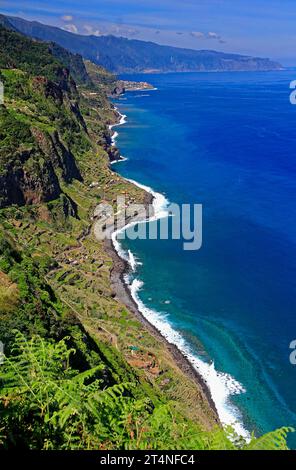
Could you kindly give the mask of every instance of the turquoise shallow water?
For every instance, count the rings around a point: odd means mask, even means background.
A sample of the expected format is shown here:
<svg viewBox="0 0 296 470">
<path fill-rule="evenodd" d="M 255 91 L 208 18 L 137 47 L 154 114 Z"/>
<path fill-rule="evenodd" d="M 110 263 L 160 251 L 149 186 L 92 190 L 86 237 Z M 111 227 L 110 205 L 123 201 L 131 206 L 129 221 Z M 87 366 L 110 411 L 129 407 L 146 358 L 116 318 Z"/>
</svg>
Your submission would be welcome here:
<svg viewBox="0 0 296 470">
<path fill-rule="evenodd" d="M 183 338 L 193 354 L 209 364 L 213 360 L 216 370 L 227 374 L 229 391 L 240 391 L 230 382 L 232 376 L 246 391 L 228 396 L 228 406 L 234 405 L 237 418 L 249 429 L 254 429 L 259 433 L 284 425 L 296 425 L 295 403 L 296 367 L 289 363 L 289 344 L 296 336 L 296 299 L 295 292 L 296 268 L 295 219 L 296 173 L 295 159 L 296 137 L 296 108 L 289 103 L 289 82 L 295 78 L 292 71 L 272 73 L 194 74 L 145 75 L 144 79 L 151 82 L 157 87 L 157 91 L 128 93 L 114 104 L 127 116 L 127 122 L 117 130 L 119 134 L 117 144 L 127 161 L 114 165 L 114 169 L 124 176 L 149 186 L 165 195 L 173 203 L 203 203 L 203 246 L 198 252 L 187 252 L 182 249 L 182 242 L 174 240 L 125 240 L 122 247 L 132 251 L 141 263 L 132 277 L 143 281 L 144 285 L 137 295 L 146 306 L 160 314 Z M 132 79 L 143 79 L 143 76 L 128 76 Z"/>
</svg>

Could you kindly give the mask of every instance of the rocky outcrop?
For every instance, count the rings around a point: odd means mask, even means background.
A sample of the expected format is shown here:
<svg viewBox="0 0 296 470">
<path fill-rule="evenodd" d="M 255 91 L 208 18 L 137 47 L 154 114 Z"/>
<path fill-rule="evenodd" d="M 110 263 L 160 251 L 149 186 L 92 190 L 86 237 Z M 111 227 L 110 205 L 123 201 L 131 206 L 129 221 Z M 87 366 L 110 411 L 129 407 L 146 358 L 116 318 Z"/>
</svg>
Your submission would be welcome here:
<svg viewBox="0 0 296 470">
<path fill-rule="evenodd" d="M 121 159 L 120 153 L 119 149 L 115 146 L 109 146 L 107 149 L 107 154 L 108 152 L 109 159 L 111 163 L 115 161 L 117 161 Z"/>
<path fill-rule="evenodd" d="M 61 194 L 61 190 L 58 179 L 51 162 L 43 159 L 33 151 L 25 151 L 19 154 L 17 160 L 10 161 L 7 165 L 5 171 L 0 173 L 0 208 L 14 204 L 18 205 L 33 204 L 49 201 L 56 198 Z"/>
<path fill-rule="evenodd" d="M 153 85 L 152 85 L 147 82 L 140 81 L 140 82 L 131 81 L 123 80 L 118 80 L 115 85 L 111 90 L 111 96 L 117 96 L 123 94 L 127 91 L 135 91 L 148 90 L 152 90 L 154 89 Z"/>
<path fill-rule="evenodd" d="M 86 86 L 92 86 L 92 81 L 88 74 L 84 64 L 82 56 L 79 54 L 72 54 L 67 50 L 57 44 L 53 42 L 49 44 L 49 48 L 54 57 L 61 61 L 69 70 L 72 76 L 77 84 L 82 84 Z"/>
<path fill-rule="evenodd" d="M 75 156 L 86 151 L 88 143 L 87 128 L 79 107 L 79 96 L 76 85 L 67 68 L 53 57 L 48 45 L 27 39 L 21 35 L 0 27 L 1 38 L 0 59 L 3 68 L 12 69 L 11 75 L 2 77 L 8 90 L 5 105 L 0 106 L 0 208 L 13 204 L 20 205 L 38 204 L 58 199 L 63 193 L 61 187 L 63 182 L 70 183 L 75 180 L 83 181 Z M 70 215 L 77 212 L 69 197 L 63 210 Z M 29 64 L 18 51 L 28 49 Z M 19 109 L 15 112 L 15 97 L 20 101 Z M 84 66 L 83 62 L 76 58 L 76 65 Z M 16 88 L 15 82 L 21 77 L 20 86 Z M 20 104 L 26 100 L 26 108 Z"/>
<path fill-rule="evenodd" d="M 35 92 L 40 93 L 38 94 L 44 95 L 45 98 L 51 97 L 55 102 L 58 106 L 61 106 L 63 102 L 63 91 L 61 87 L 57 84 L 47 79 L 46 77 L 42 76 L 37 76 L 32 78 L 32 86 Z"/>
<path fill-rule="evenodd" d="M 62 171 L 61 175 L 65 182 L 70 183 L 74 179 L 82 181 L 82 177 L 79 169 L 78 169 L 74 155 L 69 151 L 61 141 L 58 132 L 56 131 L 50 135 L 43 132 L 37 128 L 33 128 L 32 133 L 39 148 L 41 152 L 49 158 L 52 163 L 54 168 Z"/>
<path fill-rule="evenodd" d="M 51 134 L 46 133 L 39 129 L 33 127 L 31 130 L 35 143 L 30 150 L 19 151 L 12 155 L 0 174 L 0 207 L 4 207 L 8 205 L 15 204 L 19 205 L 40 203 L 50 201 L 59 197 L 62 192 L 59 181 L 59 177 L 67 183 L 71 183 L 74 179 L 82 181 L 82 177 L 74 156 L 66 147 L 62 142 L 59 135 L 56 131 Z"/>
<path fill-rule="evenodd" d="M 119 149 L 112 143 L 111 134 L 109 131 L 105 130 L 101 135 L 100 141 L 98 141 L 98 143 L 105 151 L 108 155 L 110 163 L 121 159 L 121 157 Z"/>
<path fill-rule="evenodd" d="M 32 88 L 47 99 L 51 99 L 57 107 L 65 106 L 68 110 L 82 127 L 85 132 L 87 132 L 87 128 L 79 107 L 78 98 L 78 94 L 75 82 L 72 79 L 67 69 L 61 68 L 59 75 L 58 73 L 59 79 L 58 83 L 48 79 L 43 76 L 37 76 L 32 78 Z"/>
<path fill-rule="evenodd" d="M 82 181 L 82 177 L 74 156 L 62 141 L 60 136 L 57 131 L 50 133 L 44 131 L 36 127 L 31 127 L 30 131 L 32 140 L 29 149 L 24 150 L 22 143 L 16 148 L 7 149 L 6 157 L 5 161 L 1 161 L 0 182 L 0 208 L 13 204 L 21 205 L 30 204 L 36 204 L 53 200 L 59 197 L 62 192 L 59 179 L 61 179 L 67 183 L 71 183 L 75 179 Z"/>
<path fill-rule="evenodd" d="M 123 84 L 124 83 L 122 83 L 118 81 L 115 87 L 111 89 L 111 96 L 117 96 L 122 94 L 125 93 L 126 90 Z"/>
</svg>

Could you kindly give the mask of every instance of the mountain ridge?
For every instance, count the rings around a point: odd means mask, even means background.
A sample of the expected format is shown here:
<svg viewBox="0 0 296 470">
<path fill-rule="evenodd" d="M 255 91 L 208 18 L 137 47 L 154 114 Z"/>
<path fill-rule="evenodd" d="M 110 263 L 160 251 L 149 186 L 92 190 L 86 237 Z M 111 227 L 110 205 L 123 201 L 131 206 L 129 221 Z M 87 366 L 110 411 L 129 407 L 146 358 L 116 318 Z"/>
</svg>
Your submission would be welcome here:
<svg viewBox="0 0 296 470">
<path fill-rule="evenodd" d="M 279 70 L 283 68 L 280 64 L 267 58 L 263 58 L 220 52 L 212 50 L 202 50 L 188 49 L 162 45 L 155 43 L 109 35 L 103 36 L 89 36 L 76 34 L 66 31 L 54 26 L 45 25 L 35 21 L 29 21 L 19 18 L 10 16 L 5 18 L 19 31 L 28 36 L 45 41 L 53 41 L 72 52 L 78 54 L 91 61 L 106 68 L 114 73 L 153 72 L 163 73 L 168 72 L 228 71 L 260 71 Z"/>
</svg>

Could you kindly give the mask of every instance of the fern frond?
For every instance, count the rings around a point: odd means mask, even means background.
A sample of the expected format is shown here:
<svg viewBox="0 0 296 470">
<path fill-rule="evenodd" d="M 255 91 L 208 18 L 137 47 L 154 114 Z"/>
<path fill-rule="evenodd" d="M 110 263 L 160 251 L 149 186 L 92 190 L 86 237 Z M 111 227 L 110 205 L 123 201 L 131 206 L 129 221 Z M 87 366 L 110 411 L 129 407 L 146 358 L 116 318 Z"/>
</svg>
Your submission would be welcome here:
<svg viewBox="0 0 296 470">
<path fill-rule="evenodd" d="M 283 427 L 276 430 L 268 433 L 258 438 L 253 438 L 250 443 L 245 446 L 243 450 L 288 450 L 287 441 L 287 435 L 291 432 L 296 431 L 290 427 Z"/>
</svg>

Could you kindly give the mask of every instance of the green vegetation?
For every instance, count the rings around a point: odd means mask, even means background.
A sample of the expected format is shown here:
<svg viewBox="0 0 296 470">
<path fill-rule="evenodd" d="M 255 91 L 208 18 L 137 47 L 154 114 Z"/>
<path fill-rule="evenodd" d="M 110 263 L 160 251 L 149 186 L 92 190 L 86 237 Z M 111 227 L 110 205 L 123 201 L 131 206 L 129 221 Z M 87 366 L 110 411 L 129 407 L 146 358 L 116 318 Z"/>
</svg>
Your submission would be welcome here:
<svg viewBox="0 0 296 470">
<path fill-rule="evenodd" d="M 2 291 L 2 297 L 0 291 L 0 305 L 2 305 L 0 327 L 0 336 L 6 347 L 10 348 L 12 331 L 15 327 L 26 333 L 30 336 L 34 333 L 38 333 L 42 335 L 55 335 L 54 331 L 59 328 L 62 323 L 62 309 L 61 305 L 56 298 L 51 288 L 43 281 L 42 276 L 47 265 L 51 261 L 45 259 L 35 260 L 27 254 L 19 252 L 10 238 L 2 232 L 0 232 L 0 261 L 1 277 L 5 284 L 10 286 L 14 286 L 14 296 L 13 300 Z"/>
<path fill-rule="evenodd" d="M 46 44 L 39 41 L 33 41 L 20 34 L 8 30 L 0 25 L 0 68 L 18 68 L 33 75 L 41 75 L 53 80 L 63 80 L 63 71 L 62 64 L 53 55 L 49 54 L 49 46 Z M 9 46 L 9 50 L 7 50 L 8 44 Z"/>
<path fill-rule="evenodd" d="M 99 65 L 97 65 L 87 59 L 84 63 L 88 74 L 93 84 L 100 89 L 112 91 L 116 87 L 117 79 L 115 75 Z"/>
<path fill-rule="evenodd" d="M 20 118 L 19 120 L 17 115 L 8 111 L 4 106 L 1 106 L 0 109 L 0 157 L 2 161 L 7 159 L 13 151 L 19 148 L 20 142 L 22 146 L 29 145 L 33 145 L 33 139 L 30 130 L 30 126 Z M 3 168 L 3 163 L 1 164 L 2 168 Z"/>
</svg>

